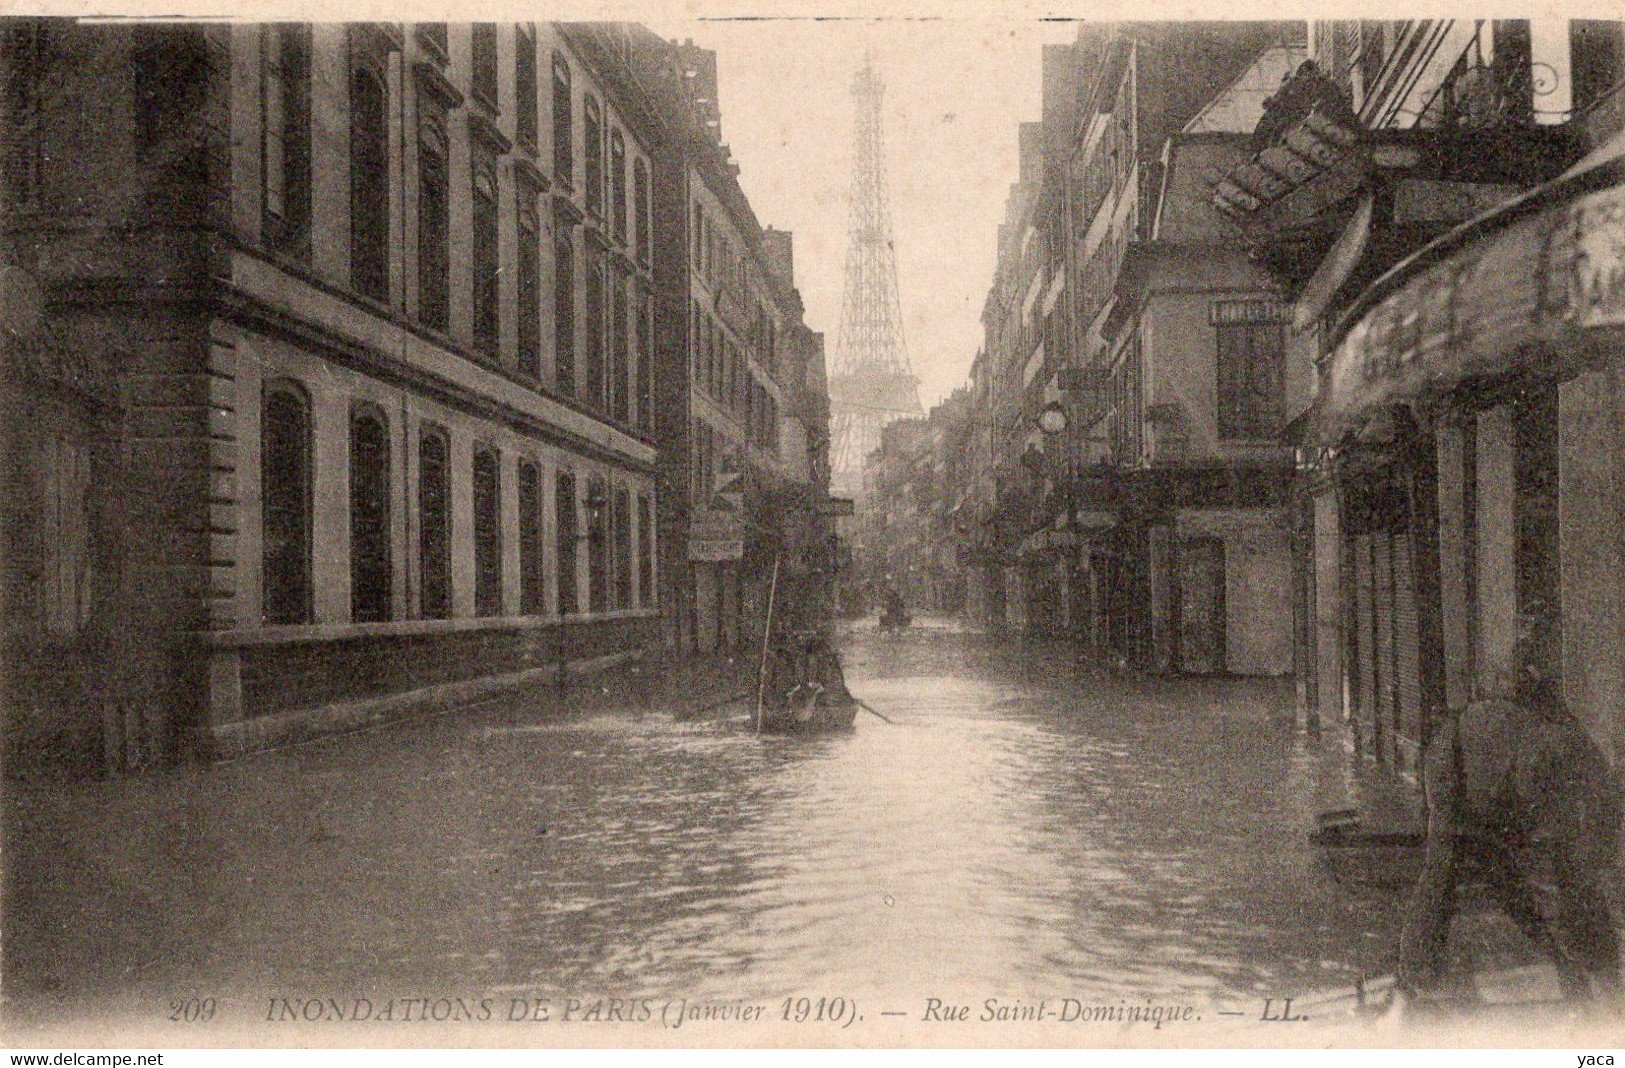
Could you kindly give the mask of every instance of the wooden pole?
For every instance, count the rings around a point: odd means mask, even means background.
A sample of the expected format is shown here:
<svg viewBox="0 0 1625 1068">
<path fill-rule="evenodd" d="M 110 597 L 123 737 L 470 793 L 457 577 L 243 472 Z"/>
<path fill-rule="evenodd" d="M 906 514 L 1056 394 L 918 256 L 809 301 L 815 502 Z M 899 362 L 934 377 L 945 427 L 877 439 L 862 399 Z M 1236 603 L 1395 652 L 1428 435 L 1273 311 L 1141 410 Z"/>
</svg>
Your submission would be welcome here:
<svg viewBox="0 0 1625 1068">
<path fill-rule="evenodd" d="M 780 561 L 776 554 L 770 585 L 770 591 L 762 642 L 755 710 L 755 731 L 759 734 L 762 728 L 762 716 L 766 677 L 766 670 Z"/>
</svg>

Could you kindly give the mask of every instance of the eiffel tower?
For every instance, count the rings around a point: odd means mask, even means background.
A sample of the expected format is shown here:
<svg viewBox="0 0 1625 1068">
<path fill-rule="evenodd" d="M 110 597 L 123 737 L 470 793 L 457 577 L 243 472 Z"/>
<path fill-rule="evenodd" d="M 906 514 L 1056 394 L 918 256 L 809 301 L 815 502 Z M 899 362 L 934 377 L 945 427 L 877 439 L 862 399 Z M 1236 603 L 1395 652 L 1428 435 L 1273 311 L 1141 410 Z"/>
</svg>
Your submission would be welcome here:
<svg viewBox="0 0 1625 1068">
<path fill-rule="evenodd" d="M 855 493 L 861 486 L 865 457 L 879 445 L 882 426 L 899 419 L 923 414 L 905 346 L 882 141 L 881 108 L 884 86 L 867 56 L 851 87 L 855 102 L 855 158 L 850 197 L 849 230 L 843 307 L 835 361 L 829 384 L 832 419 L 832 483 L 840 492 Z"/>
</svg>

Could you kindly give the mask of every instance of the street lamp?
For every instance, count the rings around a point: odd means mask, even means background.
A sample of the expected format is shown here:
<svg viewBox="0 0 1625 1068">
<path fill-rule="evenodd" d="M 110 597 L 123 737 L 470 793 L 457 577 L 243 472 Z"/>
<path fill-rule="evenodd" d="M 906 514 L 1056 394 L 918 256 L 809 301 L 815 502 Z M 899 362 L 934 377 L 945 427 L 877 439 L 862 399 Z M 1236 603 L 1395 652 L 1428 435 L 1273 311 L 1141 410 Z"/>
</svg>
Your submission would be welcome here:
<svg viewBox="0 0 1625 1068">
<path fill-rule="evenodd" d="M 1068 622 L 1072 630 L 1077 630 L 1076 607 L 1079 594 L 1076 586 L 1080 579 L 1082 547 L 1077 526 L 1076 505 L 1077 479 L 1074 467 L 1070 440 L 1064 440 L 1064 462 L 1060 465 L 1063 481 L 1062 500 L 1066 515 L 1066 528 L 1071 537 L 1071 568 L 1066 581 Z M 1071 420 L 1063 403 L 1058 400 L 1047 403 L 1040 411 L 1035 422 L 1048 441 L 1061 441 L 1071 428 Z"/>
<path fill-rule="evenodd" d="M 1050 401 L 1040 412 L 1037 418 L 1037 424 L 1040 430 L 1049 438 L 1065 433 L 1069 426 L 1070 421 L 1063 404 L 1059 401 Z"/>
</svg>

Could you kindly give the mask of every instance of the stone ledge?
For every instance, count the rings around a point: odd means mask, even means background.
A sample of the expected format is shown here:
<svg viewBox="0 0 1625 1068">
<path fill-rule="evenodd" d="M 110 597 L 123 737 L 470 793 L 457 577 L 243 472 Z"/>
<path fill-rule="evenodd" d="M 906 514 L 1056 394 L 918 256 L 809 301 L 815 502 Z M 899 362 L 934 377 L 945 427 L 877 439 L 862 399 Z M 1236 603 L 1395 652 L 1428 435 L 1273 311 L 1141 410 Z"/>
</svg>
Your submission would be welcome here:
<svg viewBox="0 0 1625 1068">
<path fill-rule="evenodd" d="M 559 666 L 550 665 L 499 675 L 438 684 L 398 693 L 251 718 L 212 726 L 207 740 L 211 760 L 224 761 L 323 737 L 358 732 L 391 723 L 452 713 L 473 703 L 531 686 L 553 686 L 558 682 Z M 589 676 L 643 657 L 642 650 L 624 650 L 564 664 L 566 679 Z"/>
</svg>

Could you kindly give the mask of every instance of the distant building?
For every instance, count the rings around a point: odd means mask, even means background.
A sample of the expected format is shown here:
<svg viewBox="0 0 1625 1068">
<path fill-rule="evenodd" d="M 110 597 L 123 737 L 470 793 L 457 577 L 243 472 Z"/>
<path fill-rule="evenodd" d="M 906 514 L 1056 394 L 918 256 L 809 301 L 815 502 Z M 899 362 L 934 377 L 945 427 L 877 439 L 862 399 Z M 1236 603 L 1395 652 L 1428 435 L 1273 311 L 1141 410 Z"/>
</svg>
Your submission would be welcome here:
<svg viewBox="0 0 1625 1068">
<path fill-rule="evenodd" d="M 1290 481 L 1291 453 L 1281 442 L 1284 306 L 1274 281 L 1248 261 L 1248 247 L 1211 205 L 1206 179 L 1212 168 L 1243 157 L 1265 99 L 1303 52 L 1301 27 L 1280 23 L 1110 24 L 1083 28 L 1073 45 L 1045 49 L 1043 117 L 1021 127 L 1021 167 L 999 233 L 999 261 L 983 314 L 986 337 L 974 368 L 967 406 L 985 474 L 974 477 L 957 524 L 971 568 L 968 599 L 988 622 L 1033 634 L 1070 637 L 1153 669 L 1202 673 L 1285 674 L 1291 667 L 1288 543 L 1281 515 Z"/>
<path fill-rule="evenodd" d="M 687 43 L 670 46 L 643 32 L 632 52 L 643 83 L 654 87 L 669 128 L 655 159 L 657 204 L 668 225 L 661 233 L 656 275 L 664 298 L 658 376 L 663 417 L 658 421 L 667 599 L 665 621 L 667 643 L 684 653 L 730 651 L 756 640 L 766 613 L 776 560 L 784 571 L 833 570 L 825 559 L 834 528 L 828 515 L 829 411 L 822 335 L 807 329 L 795 284 L 792 234 L 762 226 L 738 183 L 738 168 L 721 136 L 715 54 Z M 700 551 L 693 530 L 720 518 L 739 527 L 743 543 L 737 558 Z"/>
</svg>

